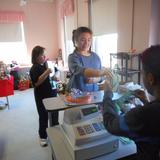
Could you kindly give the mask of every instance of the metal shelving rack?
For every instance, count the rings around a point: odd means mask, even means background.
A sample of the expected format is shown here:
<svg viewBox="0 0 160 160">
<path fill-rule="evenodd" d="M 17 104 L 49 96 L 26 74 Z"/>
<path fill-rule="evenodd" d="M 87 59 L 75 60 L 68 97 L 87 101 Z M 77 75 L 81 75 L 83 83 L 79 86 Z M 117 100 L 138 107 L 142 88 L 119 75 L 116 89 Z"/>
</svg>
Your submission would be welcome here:
<svg viewBox="0 0 160 160">
<path fill-rule="evenodd" d="M 129 76 L 132 80 L 132 76 L 135 74 L 138 74 L 138 84 L 140 84 L 140 73 L 141 69 L 140 54 L 131 53 L 123 52 L 119 52 L 117 53 L 110 53 L 110 68 L 120 75 L 121 77 L 121 81 L 124 82 L 128 82 L 128 81 Z M 112 63 L 112 59 L 115 58 L 118 60 L 116 61 L 120 60 L 119 65 L 121 66 L 118 68 L 113 68 Z M 133 66 L 132 62 L 134 58 L 137 58 L 138 64 L 138 65 L 133 67 Z"/>
</svg>

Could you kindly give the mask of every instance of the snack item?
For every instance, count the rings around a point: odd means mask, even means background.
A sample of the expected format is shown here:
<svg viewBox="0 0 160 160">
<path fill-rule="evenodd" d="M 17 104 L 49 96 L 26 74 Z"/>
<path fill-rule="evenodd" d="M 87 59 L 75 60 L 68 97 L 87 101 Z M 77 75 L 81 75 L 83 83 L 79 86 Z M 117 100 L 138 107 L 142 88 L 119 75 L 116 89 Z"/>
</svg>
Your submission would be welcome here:
<svg viewBox="0 0 160 160">
<path fill-rule="evenodd" d="M 91 100 L 91 95 L 86 92 L 83 92 L 78 89 L 73 88 L 72 87 L 71 92 L 68 96 L 65 96 L 65 98 L 66 102 L 71 103 L 89 103 Z"/>
</svg>

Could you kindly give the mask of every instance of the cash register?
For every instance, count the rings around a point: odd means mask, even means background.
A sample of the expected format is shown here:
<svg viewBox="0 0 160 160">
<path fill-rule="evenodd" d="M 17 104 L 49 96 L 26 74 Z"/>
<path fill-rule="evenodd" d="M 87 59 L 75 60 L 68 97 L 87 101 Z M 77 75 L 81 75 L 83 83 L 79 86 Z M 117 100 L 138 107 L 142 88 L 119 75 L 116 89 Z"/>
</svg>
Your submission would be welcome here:
<svg viewBox="0 0 160 160">
<path fill-rule="evenodd" d="M 101 110 L 100 106 L 95 104 L 91 104 L 93 105 L 86 105 L 70 109 L 65 110 L 64 115 L 63 123 L 60 126 L 64 138 L 64 142 L 73 159 L 76 160 L 83 160 L 92 158 L 116 151 L 118 148 L 119 144 L 118 137 L 112 135 L 108 133 L 103 124 L 103 122 Z"/>
</svg>

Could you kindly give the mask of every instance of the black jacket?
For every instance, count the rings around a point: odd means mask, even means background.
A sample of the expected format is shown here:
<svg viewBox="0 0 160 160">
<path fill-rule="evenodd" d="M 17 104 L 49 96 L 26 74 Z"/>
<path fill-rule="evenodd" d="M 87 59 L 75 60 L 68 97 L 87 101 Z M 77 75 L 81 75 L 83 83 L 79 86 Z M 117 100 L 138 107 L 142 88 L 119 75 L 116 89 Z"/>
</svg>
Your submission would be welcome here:
<svg viewBox="0 0 160 160">
<path fill-rule="evenodd" d="M 104 95 L 103 106 L 103 116 L 104 124 L 107 130 L 114 135 L 127 137 L 131 139 L 136 143 L 137 149 L 137 154 L 135 159 L 142 160 L 159 160 L 160 140 L 160 101 L 156 100 L 142 106 L 131 109 L 130 111 L 123 115 L 119 115 L 116 111 L 114 101 L 112 100 L 113 94 L 111 91 L 106 90 Z"/>
<path fill-rule="evenodd" d="M 30 75 L 31 79 L 34 89 L 34 91 L 35 95 L 41 99 L 47 98 L 50 97 L 54 97 L 55 95 L 54 90 L 53 92 L 52 87 L 50 82 L 49 75 L 42 84 L 36 87 L 35 88 L 35 83 L 37 82 L 40 75 L 44 73 L 46 69 L 47 69 L 45 65 L 35 64 L 31 67 L 30 71 Z"/>
</svg>

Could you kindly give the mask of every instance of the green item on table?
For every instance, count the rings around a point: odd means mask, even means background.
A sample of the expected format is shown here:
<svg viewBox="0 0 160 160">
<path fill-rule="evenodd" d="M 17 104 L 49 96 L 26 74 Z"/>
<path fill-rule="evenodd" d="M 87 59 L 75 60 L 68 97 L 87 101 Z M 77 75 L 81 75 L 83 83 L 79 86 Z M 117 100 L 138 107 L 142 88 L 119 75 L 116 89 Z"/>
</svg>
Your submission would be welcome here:
<svg viewBox="0 0 160 160">
<path fill-rule="evenodd" d="M 120 107 L 119 108 L 119 110 L 121 110 L 125 103 L 125 102 L 129 100 L 132 95 L 133 97 L 133 95 L 132 91 L 129 91 L 125 93 L 124 92 L 123 96 L 116 100 L 115 101 L 116 108 Z"/>
<path fill-rule="evenodd" d="M 124 137 L 119 137 L 119 140 L 124 144 L 131 144 L 129 143 L 134 142 L 128 138 Z"/>
</svg>

